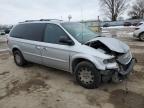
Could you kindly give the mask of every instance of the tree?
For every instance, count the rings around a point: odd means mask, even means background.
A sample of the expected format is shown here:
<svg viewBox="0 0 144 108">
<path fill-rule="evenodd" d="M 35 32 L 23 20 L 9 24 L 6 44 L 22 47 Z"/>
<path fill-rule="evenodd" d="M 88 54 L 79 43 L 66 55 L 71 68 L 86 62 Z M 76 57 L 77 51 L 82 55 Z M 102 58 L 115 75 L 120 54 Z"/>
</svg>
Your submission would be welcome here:
<svg viewBox="0 0 144 108">
<path fill-rule="evenodd" d="M 142 0 L 136 0 L 136 3 L 132 6 L 132 10 L 127 14 L 133 19 L 142 19 L 144 16 L 144 1 Z"/>
<path fill-rule="evenodd" d="M 116 21 L 119 16 L 127 9 L 128 5 L 128 0 L 100 0 L 102 7 L 102 9 L 103 7 L 106 14 L 106 16 L 112 20 L 112 21 Z"/>
</svg>

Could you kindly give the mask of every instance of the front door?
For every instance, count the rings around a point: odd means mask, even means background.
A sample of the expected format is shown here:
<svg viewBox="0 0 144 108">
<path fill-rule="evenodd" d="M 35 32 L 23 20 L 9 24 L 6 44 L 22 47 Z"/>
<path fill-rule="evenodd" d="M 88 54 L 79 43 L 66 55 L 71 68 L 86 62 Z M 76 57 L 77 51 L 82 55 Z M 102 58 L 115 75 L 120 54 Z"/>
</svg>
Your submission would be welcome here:
<svg viewBox="0 0 144 108">
<path fill-rule="evenodd" d="M 48 66 L 51 67 L 67 71 L 69 71 L 69 66 L 70 52 L 71 46 L 67 45 L 64 45 L 59 42 L 60 37 L 63 36 L 67 36 L 67 35 L 62 28 L 61 29 L 58 25 L 54 24 L 47 24 L 46 31 L 45 29 L 44 42 L 43 46 L 42 55 L 43 63 Z"/>
</svg>

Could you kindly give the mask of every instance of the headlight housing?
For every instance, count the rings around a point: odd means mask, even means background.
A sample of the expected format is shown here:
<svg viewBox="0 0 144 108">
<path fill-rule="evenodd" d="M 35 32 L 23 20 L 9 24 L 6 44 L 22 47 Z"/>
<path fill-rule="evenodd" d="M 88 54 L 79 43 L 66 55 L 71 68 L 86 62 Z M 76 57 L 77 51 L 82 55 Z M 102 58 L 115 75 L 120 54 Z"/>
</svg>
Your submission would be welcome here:
<svg viewBox="0 0 144 108">
<path fill-rule="evenodd" d="M 117 62 L 116 61 L 116 59 L 114 58 L 110 59 L 107 59 L 103 61 L 104 64 L 113 63 Z"/>
</svg>

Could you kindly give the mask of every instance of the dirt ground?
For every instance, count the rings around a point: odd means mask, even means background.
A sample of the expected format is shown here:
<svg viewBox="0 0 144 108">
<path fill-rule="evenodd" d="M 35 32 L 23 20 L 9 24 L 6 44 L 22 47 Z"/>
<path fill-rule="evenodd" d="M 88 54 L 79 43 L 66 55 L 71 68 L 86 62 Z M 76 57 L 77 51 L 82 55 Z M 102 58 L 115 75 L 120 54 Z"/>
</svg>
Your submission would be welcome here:
<svg viewBox="0 0 144 108">
<path fill-rule="evenodd" d="M 134 68 L 134 72 L 130 75 L 129 79 L 122 82 L 118 84 L 108 83 L 104 83 L 97 89 L 89 90 L 83 88 L 76 83 L 72 75 L 66 72 L 54 69 L 39 65 L 35 64 L 31 64 L 28 66 L 23 68 L 16 66 L 13 60 L 13 57 L 8 54 L 3 54 L 5 55 L 0 54 L 0 108 L 144 108 L 144 53 L 143 48 L 144 50 L 144 43 L 136 40 L 130 39 L 120 38 L 124 41 L 129 44 L 134 54 L 138 61 Z"/>
<path fill-rule="evenodd" d="M 4 49 L 8 47 L 6 43 L 5 45 L 5 42 L 1 42 L 0 45 L 0 49 Z"/>
</svg>

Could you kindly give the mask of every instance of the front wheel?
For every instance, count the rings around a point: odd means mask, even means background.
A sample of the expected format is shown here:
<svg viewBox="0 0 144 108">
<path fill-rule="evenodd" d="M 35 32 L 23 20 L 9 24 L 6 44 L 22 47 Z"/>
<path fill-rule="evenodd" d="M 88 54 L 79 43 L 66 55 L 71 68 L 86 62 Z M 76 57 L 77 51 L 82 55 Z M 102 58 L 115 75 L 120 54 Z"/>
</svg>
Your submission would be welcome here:
<svg viewBox="0 0 144 108">
<path fill-rule="evenodd" d="M 91 63 L 86 61 L 82 62 L 81 62 L 76 66 L 75 70 L 75 74 L 76 80 L 79 84 L 80 85 L 85 88 L 89 89 L 93 89 L 99 87 L 99 86 L 101 82 L 101 76 L 100 71 L 97 70 L 95 66 Z"/>
<path fill-rule="evenodd" d="M 139 37 L 140 40 L 143 41 L 144 41 L 144 33 L 141 33 Z"/>
</svg>

